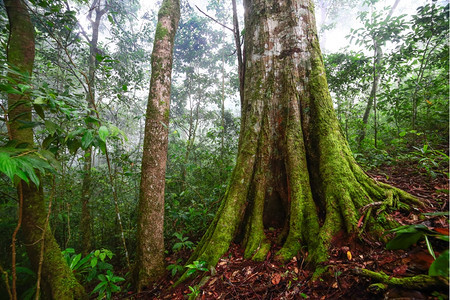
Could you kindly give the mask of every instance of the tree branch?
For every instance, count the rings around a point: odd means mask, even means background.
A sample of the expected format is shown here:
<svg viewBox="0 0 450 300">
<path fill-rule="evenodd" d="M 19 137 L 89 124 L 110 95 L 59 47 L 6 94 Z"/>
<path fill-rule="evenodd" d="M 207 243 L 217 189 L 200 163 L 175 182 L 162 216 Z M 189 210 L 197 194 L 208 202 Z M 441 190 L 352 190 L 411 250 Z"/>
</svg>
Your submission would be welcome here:
<svg viewBox="0 0 450 300">
<path fill-rule="evenodd" d="M 195 6 L 201 13 L 223 27 L 233 32 L 234 32 L 234 30 L 226 25 L 225 25 L 222 23 L 218 21 L 204 12 L 196 5 Z"/>
</svg>

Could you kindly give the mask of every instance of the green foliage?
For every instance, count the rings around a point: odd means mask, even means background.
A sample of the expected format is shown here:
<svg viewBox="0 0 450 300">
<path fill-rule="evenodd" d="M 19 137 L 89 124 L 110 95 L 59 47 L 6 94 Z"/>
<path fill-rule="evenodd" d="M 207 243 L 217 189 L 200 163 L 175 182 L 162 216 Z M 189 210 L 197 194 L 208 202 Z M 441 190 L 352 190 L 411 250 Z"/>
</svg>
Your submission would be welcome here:
<svg viewBox="0 0 450 300">
<path fill-rule="evenodd" d="M 430 149 L 434 149 L 448 155 L 449 86 L 448 81 L 449 72 L 447 39 L 449 34 L 448 15 L 449 5 L 439 5 L 435 2 L 418 7 L 415 15 L 408 19 L 403 15 L 396 17 L 388 17 L 391 6 L 378 11 L 369 0 L 366 4 L 372 6 L 371 13 L 366 10 L 357 17 L 363 25 L 359 28 L 350 30 L 349 41 L 360 47 L 360 51 L 342 52 L 325 55 L 325 61 L 329 86 L 343 131 L 356 155 L 357 161 L 369 169 L 384 164 L 404 160 L 418 163 L 418 168 L 425 171 L 430 178 L 440 176 L 447 166 L 444 159 L 431 157 L 432 153 L 415 153 L 417 145 L 428 145 Z M 365 129 L 368 134 L 360 146 L 357 141 L 363 125 L 361 117 L 365 112 L 375 74 L 374 69 L 381 77 L 376 96 L 376 103 L 372 109 Z M 379 47 L 377 53 L 382 57 L 373 57 L 375 47 Z M 377 111 L 375 124 L 374 107 Z M 375 133 L 378 138 L 375 146 Z M 372 62 L 376 60 L 377 66 Z"/>
<path fill-rule="evenodd" d="M 50 172 L 54 173 L 58 165 L 58 164 L 51 152 L 44 150 L 22 148 L 16 147 L 12 147 L 12 143 L 10 143 L 0 148 L 0 172 L 1 172 L 10 178 L 13 183 L 18 183 L 18 179 L 22 179 L 28 184 L 31 182 L 38 186 L 40 185 L 40 180 L 37 171 L 44 175 L 46 172 Z"/>
<path fill-rule="evenodd" d="M 385 245 L 388 250 L 407 249 L 418 242 L 422 238 L 424 238 L 428 250 L 432 257 L 435 259 L 429 269 L 429 276 L 449 276 L 449 250 L 444 250 L 437 259 L 429 237 L 433 237 L 444 241 L 449 242 L 449 236 L 429 229 L 428 227 L 422 224 L 416 224 L 414 225 L 407 225 L 392 229 L 388 232 L 396 233 L 396 236 Z"/>
<path fill-rule="evenodd" d="M 431 265 L 429 269 L 429 275 L 432 276 L 444 276 L 448 277 L 449 275 L 449 250 L 446 250 L 440 254 Z"/>
<path fill-rule="evenodd" d="M 90 282 L 97 277 L 101 273 L 105 271 L 109 271 L 113 270 L 113 266 L 110 264 L 105 262 L 106 258 L 112 259 L 113 253 L 109 250 L 105 249 L 97 250 L 93 251 L 85 257 L 83 259 L 81 254 L 76 254 L 74 248 L 68 248 L 62 251 L 63 255 L 66 260 L 68 265 L 73 272 L 77 277 L 80 281 Z"/>
<path fill-rule="evenodd" d="M 190 300 L 191 299 L 196 299 L 199 295 L 201 291 L 199 287 L 197 286 L 191 287 L 193 286 L 190 286 L 188 287 L 191 292 L 188 295 Z"/>
<path fill-rule="evenodd" d="M 183 261 L 181 259 L 177 259 L 176 263 L 168 265 L 167 268 L 168 271 L 170 271 L 172 277 L 176 275 L 178 273 L 182 273 L 183 269 L 184 271 L 184 266 L 179 264 Z"/>
<path fill-rule="evenodd" d="M 107 270 L 106 274 L 101 274 L 97 277 L 100 281 L 100 283 L 95 287 L 91 293 L 91 295 L 97 293 L 98 293 L 98 295 L 97 299 L 102 299 L 106 297 L 106 299 L 111 299 L 112 294 L 120 291 L 121 290 L 120 286 L 116 285 L 116 283 L 126 280 L 124 278 L 114 275 L 112 271 L 111 270 Z"/>
<path fill-rule="evenodd" d="M 104 298 L 111 299 L 112 294 L 120 291 L 122 289 L 116 283 L 126 280 L 124 278 L 114 275 L 112 265 L 104 261 L 107 259 L 112 259 L 114 254 L 108 249 L 95 250 L 82 259 L 82 254 L 76 254 L 74 248 L 66 248 L 62 253 L 70 268 L 75 274 L 80 281 L 90 282 L 96 279 L 100 281 L 96 286 L 91 293 L 91 295 L 98 294 L 98 299 L 102 299 Z"/>
<path fill-rule="evenodd" d="M 174 233 L 174 235 L 178 240 L 179 241 L 175 243 L 172 248 L 173 251 L 178 251 L 182 249 L 191 249 L 194 247 L 194 243 L 188 240 L 188 237 L 184 237 L 182 233 Z"/>
<path fill-rule="evenodd" d="M 426 170 L 427 174 L 432 178 L 436 178 L 438 173 L 445 174 L 448 178 L 448 168 L 449 156 L 442 151 L 430 149 L 429 145 L 425 144 L 422 148 L 420 148 L 413 146 L 414 150 L 411 154 L 416 161 L 417 159 L 417 166 L 420 170 L 422 168 Z"/>
<path fill-rule="evenodd" d="M 188 270 L 186 271 L 186 275 L 189 276 L 197 272 L 201 272 L 199 271 L 205 272 L 209 270 L 206 267 L 206 262 L 202 261 L 193 261 L 192 264 L 189 264 L 185 266 Z"/>
</svg>

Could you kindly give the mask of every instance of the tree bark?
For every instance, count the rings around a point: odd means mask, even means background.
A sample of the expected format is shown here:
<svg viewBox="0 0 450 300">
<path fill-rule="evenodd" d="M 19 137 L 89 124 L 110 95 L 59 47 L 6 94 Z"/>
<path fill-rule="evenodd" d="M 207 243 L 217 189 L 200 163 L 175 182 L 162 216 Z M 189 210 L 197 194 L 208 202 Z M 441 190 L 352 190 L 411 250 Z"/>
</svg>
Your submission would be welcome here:
<svg viewBox="0 0 450 300">
<path fill-rule="evenodd" d="M 60 249 L 48 225 L 46 228 L 47 209 L 42 189 L 31 183 L 29 185 L 22 181 L 23 193 L 23 235 L 26 248 L 32 267 L 37 274 L 39 266 L 41 247 L 41 243 L 44 242 L 42 273 L 41 271 L 43 299 L 83 299 L 88 297 L 83 288 L 77 281 L 71 271 L 65 263 Z M 7 75 L 15 80 L 14 84 L 30 84 L 35 54 L 34 28 L 31 22 L 30 16 L 26 6 L 22 0 L 4 0 L 9 22 L 9 37 L 7 51 L 8 64 L 26 76 L 18 76 L 16 72 L 11 72 Z M 8 94 L 8 117 L 10 121 L 11 137 L 19 143 L 27 144 L 31 149 L 34 145 L 32 128 L 21 128 L 21 121 L 31 122 L 32 116 L 30 94 Z M 45 236 L 42 242 L 42 232 L 45 228 Z"/>
<path fill-rule="evenodd" d="M 136 263 L 134 269 L 133 280 L 138 291 L 151 282 L 157 280 L 164 272 L 164 239 L 163 235 L 164 215 L 164 200 L 165 174 L 167 158 L 168 134 L 170 101 L 171 79 L 174 40 L 180 16 L 180 0 L 163 0 L 158 15 L 158 19 L 151 61 L 152 71 L 146 118 L 139 203 L 138 212 L 137 247 Z"/>
<path fill-rule="evenodd" d="M 245 76 L 240 143 L 235 168 L 225 195 L 216 216 L 188 262 L 204 261 L 210 266 L 214 266 L 226 251 L 233 240 L 240 241 L 245 248 L 245 257 L 263 261 L 272 245 L 265 236 L 264 228 L 277 227 L 282 230 L 278 238 L 282 246 L 276 255 L 281 261 L 290 260 L 303 246 L 308 249 L 308 261 L 319 263 L 327 260 L 329 246 L 333 237 L 340 231 L 344 231 L 350 235 L 359 233 L 357 226 L 361 214 L 359 209 L 374 201 L 384 201 L 388 205 L 400 200 L 413 203 L 419 203 L 415 198 L 400 190 L 374 181 L 365 174 L 356 163 L 345 139 L 341 132 L 328 89 L 324 67 L 317 37 L 312 0 L 294 0 L 290 1 L 244 0 L 245 12 Z M 368 217 L 366 228 L 378 234 L 383 233 L 383 227 L 372 217 Z M 186 274 L 180 280 L 186 279 Z"/>
</svg>

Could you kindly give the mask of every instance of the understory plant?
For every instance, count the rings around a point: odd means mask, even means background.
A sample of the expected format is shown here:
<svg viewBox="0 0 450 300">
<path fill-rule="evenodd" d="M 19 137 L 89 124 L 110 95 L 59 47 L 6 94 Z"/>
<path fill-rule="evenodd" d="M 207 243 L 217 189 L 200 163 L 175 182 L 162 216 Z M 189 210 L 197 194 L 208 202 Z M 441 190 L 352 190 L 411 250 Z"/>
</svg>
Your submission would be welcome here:
<svg viewBox="0 0 450 300">
<path fill-rule="evenodd" d="M 117 276 L 113 273 L 113 266 L 105 261 L 107 259 L 112 259 L 114 254 L 108 249 L 95 250 L 82 259 L 82 254 L 76 254 L 74 248 L 68 248 L 62 252 L 71 270 L 72 270 L 81 282 L 91 282 L 95 279 L 100 281 L 96 286 L 91 293 L 91 295 L 98 293 L 97 299 L 102 299 L 106 297 L 106 299 L 111 299 L 112 294 L 120 291 L 121 287 L 117 285 L 117 283 L 125 280 L 124 278 Z"/>
<path fill-rule="evenodd" d="M 386 248 L 389 250 L 396 250 L 400 249 L 405 250 L 423 238 L 425 240 L 428 251 L 434 260 L 428 271 L 428 275 L 433 276 L 442 276 L 449 277 L 449 250 L 447 249 L 441 252 L 439 256 L 437 256 L 432 245 L 431 240 L 436 239 L 442 240 L 448 243 L 449 239 L 448 230 L 437 228 L 431 229 L 423 224 L 414 224 L 412 225 L 406 225 L 395 228 L 389 231 L 391 233 L 396 233 L 395 237 L 387 243 Z"/>
</svg>

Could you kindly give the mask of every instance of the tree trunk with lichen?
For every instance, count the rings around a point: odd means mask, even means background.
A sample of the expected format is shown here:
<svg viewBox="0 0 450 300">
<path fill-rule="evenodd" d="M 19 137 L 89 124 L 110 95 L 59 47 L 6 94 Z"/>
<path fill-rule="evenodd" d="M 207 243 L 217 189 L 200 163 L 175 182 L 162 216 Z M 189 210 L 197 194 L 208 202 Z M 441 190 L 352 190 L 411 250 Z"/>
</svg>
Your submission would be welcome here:
<svg viewBox="0 0 450 300">
<path fill-rule="evenodd" d="M 282 247 L 277 253 L 278 259 L 286 261 L 296 255 L 305 246 L 309 253 L 307 260 L 318 263 L 326 261 L 331 240 L 338 232 L 344 231 L 350 235 L 360 232 L 357 225 L 361 215 L 359 209 L 375 201 L 384 201 L 388 205 L 403 200 L 410 203 L 418 203 L 416 199 L 401 190 L 376 182 L 367 176 L 356 163 L 340 128 L 329 93 L 315 26 L 314 11 L 312 0 L 271 1 L 263 0 L 244 0 L 245 12 L 245 49 L 244 100 L 242 98 L 240 143 L 236 164 L 226 193 L 216 216 L 189 261 L 205 261 L 210 266 L 214 266 L 226 251 L 233 240 L 240 241 L 245 249 L 245 257 L 263 261 L 272 246 L 266 237 L 264 228 L 277 227 L 281 229 L 278 239 Z M 379 235 L 384 228 L 370 215 L 364 221 L 366 230 Z"/>
<path fill-rule="evenodd" d="M 164 0 L 159 11 L 151 62 L 152 71 L 149 96 L 146 115 L 140 189 L 138 212 L 137 249 L 136 260 L 133 273 L 134 284 L 138 291 L 164 274 L 164 240 L 163 236 L 164 214 L 164 199 L 165 175 L 167 156 L 171 79 L 174 40 L 180 16 L 180 0 Z"/>
<path fill-rule="evenodd" d="M 60 249 L 53 236 L 50 228 L 46 227 L 47 209 L 42 189 L 30 182 L 29 185 L 22 181 L 23 199 L 22 211 L 23 215 L 22 227 L 24 242 L 33 269 L 37 273 L 40 264 L 41 242 L 45 243 L 43 257 L 41 277 L 42 281 L 42 299 L 83 299 L 87 298 L 84 288 L 79 284 L 65 262 Z M 13 85 L 29 85 L 34 61 L 35 52 L 34 29 L 26 6 L 22 0 L 5 0 L 4 2 L 9 21 L 9 35 L 7 51 L 8 65 L 17 71 L 8 73 L 8 77 L 14 79 Z M 19 144 L 24 144 L 33 149 L 33 128 L 22 128 L 21 121 L 32 122 L 31 99 L 28 93 L 22 94 L 8 94 L 8 116 L 10 123 L 11 138 Z M 44 228 L 46 230 L 43 242 L 41 238 Z M 18 77 L 18 73 L 24 74 Z"/>
</svg>

